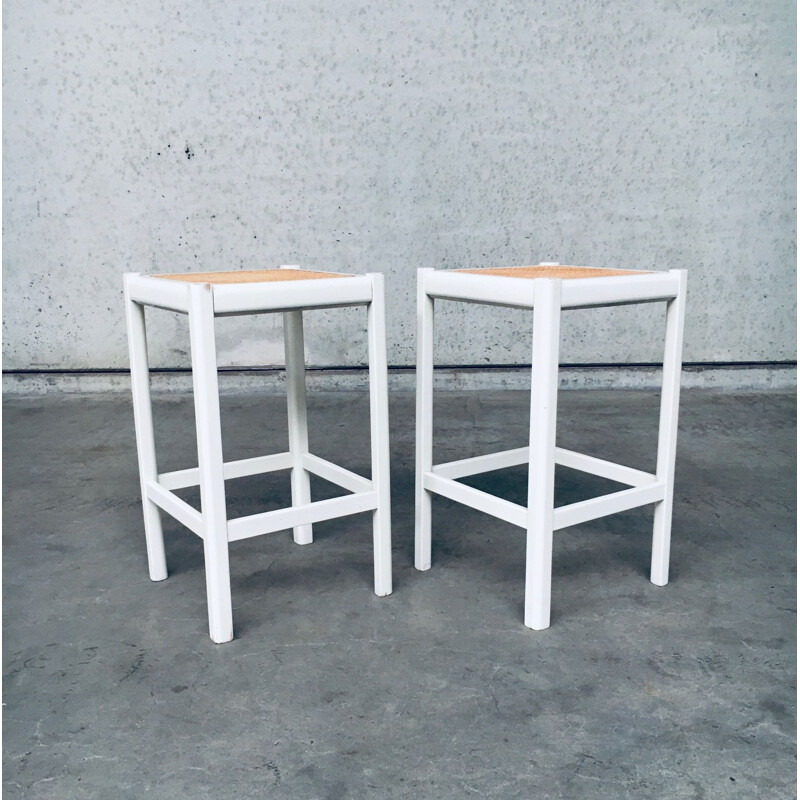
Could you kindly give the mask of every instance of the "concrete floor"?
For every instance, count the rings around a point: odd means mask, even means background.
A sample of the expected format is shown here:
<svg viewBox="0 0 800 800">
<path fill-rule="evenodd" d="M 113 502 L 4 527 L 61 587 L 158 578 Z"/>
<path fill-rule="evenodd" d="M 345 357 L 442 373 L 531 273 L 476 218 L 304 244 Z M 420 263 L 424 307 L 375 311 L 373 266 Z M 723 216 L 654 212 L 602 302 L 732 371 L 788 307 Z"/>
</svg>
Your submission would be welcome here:
<svg viewBox="0 0 800 800">
<path fill-rule="evenodd" d="M 6 798 L 604 798 L 779 798 L 795 796 L 796 658 L 795 397 L 787 394 L 736 395 L 684 392 L 670 585 L 659 589 L 647 581 L 652 511 L 640 509 L 561 532 L 554 543 L 552 628 L 538 633 L 522 627 L 524 534 L 511 526 L 439 498 L 434 501 L 434 565 L 426 574 L 413 569 L 413 396 L 392 396 L 395 594 L 383 599 L 372 594 L 371 529 L 368 515 L 318 524 L 315 544 L 298 548 L 286 532 L 231 546 L 235 642 L 215 647 L 208 639 L 201 541 L 172 521 L 165 522 L 170 579 L 154 585 L 147 576 L 130 404 L 122 398 L 12 399 L 4 405 L 4 786 Z M 649 392 L 571 392 L 560 394 L 559 444 L 646 469 L 653 469 L 657 397 Z M 437 395 L 437 461 L 526 444 L 526 394 L 509 392 Z M 367 402 L 364 393 L 311 395 L 311 444 L 316 453 L 368 475 Z M 226 458 L 240 458 L 286 448 L 283 397 L 223 397 Z M 192 408 L 186 397 L 161 397 L 156 408 L 162 470 L 194 464 Z M 279 506 L 288 500 L 288 477 L 284 473 L 229 483 L 233 517 Z M 559 470 L 556 497 L 560 505 L 609 489 L 605 481 Z M 512 500 L 525 500 L 525 470 L 515 468 L 475 482 Z M 333 491 L 322 483 L 314 496 Z"/>
</svg>

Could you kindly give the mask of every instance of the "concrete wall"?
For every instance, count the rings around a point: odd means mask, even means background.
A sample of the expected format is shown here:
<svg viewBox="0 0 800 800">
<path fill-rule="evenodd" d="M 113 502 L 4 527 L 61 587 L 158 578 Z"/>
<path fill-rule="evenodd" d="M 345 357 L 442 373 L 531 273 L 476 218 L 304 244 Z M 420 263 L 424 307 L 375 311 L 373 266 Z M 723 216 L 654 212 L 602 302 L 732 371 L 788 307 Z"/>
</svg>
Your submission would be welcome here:
<svg viewBox="0 0 800 800">
<path fill-rule="evenodd" d="M 121 296 L 122 272 L 254 268 L 294 262 L 339 271 L 385 270 L 390 294 L 390 363 L 413 363 L 415 268 L 527 264 L 543 260 L 614 267 L 689 268 L 690 288 L 686 357 L 690 361 L 769 361 L 795 358 L 795 7 L 784 0 L 708 2 L 414 2 L 405 4 L 230 2 L 7 0 L 4 5 L 4 368 L 123 368 L 127 365 Z M 660 354 L 661 309 L 642 307 L 571 313 L 564 327 L 563 362 L 656 361 Z M 438 360 L 453 364 L 529 362 L 529 320 L 521 312 L 442 304 Z M 355 310 L 310 315 L 307 342 L 310 364 L 353 365 L 365 360 L 364 315 Z M 283 359 L 278 319 L 263 317 L 219 323 L 222 364 L 275 364 Z M 186 320 L 155 311 L 152 352 L 158 366 L 187 366 Z"/>
</svg>

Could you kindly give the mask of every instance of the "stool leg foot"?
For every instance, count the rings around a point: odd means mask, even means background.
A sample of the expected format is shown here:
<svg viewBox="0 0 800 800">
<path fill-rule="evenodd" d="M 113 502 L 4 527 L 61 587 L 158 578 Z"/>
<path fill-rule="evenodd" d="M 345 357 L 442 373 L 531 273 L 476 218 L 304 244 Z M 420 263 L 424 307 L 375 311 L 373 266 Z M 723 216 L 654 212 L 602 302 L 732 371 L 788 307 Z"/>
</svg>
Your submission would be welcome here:
<svg viewBox="0 0 800 800">
<path fill-rule="evenodd" d="M 145 487 L 147 481 L 157 480 L 158 476 L 156 459 L 149 377 L 149 368 L 147 348 L 144 307 L 129 298 L 127 278 L 125 284 L 125 297 L 134 417 L 137 445 L 138 460 L 149 573 L 151 580 L 160 581 L 167 578 L 167 568 L 161 519 L 158 507 L 147 498 Z"/>
<path fill-rule="evenodd" d="M 671 527 L 672 503 L 662 501 L 655 504 L 653 535 L 653 544 L 651 558 L 650 580 L 654 585 L 661 586 L 667 585 L 669 578 L 669 557 L 671 538 Z"/>
<path fill-rule="evenodd" d="M 288 415 L 289 447 L 294 462 L 291 472 L 292 506 L 304 505 L 311 502 L 310 477 L 303 465 L 303 457 L 309 450 L 308 439 L 303 320 L 301 309 L 283 313 Z M 313 542 L 313 528 L 311 524 L 299 525 L 292 530 L 295 543 L 303 545 Z"/>
<path fill-rule="evenodd" d="M 526 556 L 526 581 L 524 625 L 536 630 L 548 629 L 550 622 L 553 527 L 554 521 L 554 485 L 558 367 L 561 303 L 561 283 L 557 280 L 537 280 L 535 286 L 533 332 L 532 380 L 530 418 L 530 445 L 528 487 L 528 510 Z"/>
<path fill-rule="evenodd" d="M 428 270 L 418 270 L 417 304 L 416 437 L 415 498 L 415 567 L 419 570 L 428 570 L 431 566 L 431 493 L 424 488 L 424 475 L 432 470 L 433 365 L 434 300 L 425 291 L 425 275 Z"/>
<path fill-rule="evenodd" d="M 367 310 L 369 353 L 370 418 L 371 428 L 371 466 L 373 486 L 378 496 L 378 507 L 373 513 L 374 586 L 375 595 L 384 596 L 392 593 L 390 462 L 389 419 L 388 408 L 388 374 L 386 348 L 384 282 L 382 274 L 372 274 L 373 298 Z"/>
<path fill-rule="evenodd" d="M 431 526 L 432 513 L 431 508 L 431 494 L 425 489 L 418 487 L 416 497 L 415 542 L 415 567 L 421 571 L 430 570 L 432 561 Z M 417 477 L 417 482 L 421 483 L 421 478 Z"/>
<path fill-rule="evenodd" d="M 213 531 L 207 526 L 205 533 L 207 539 L 204 545 L 205 568 L 210 639 L 217 644 L 225 643 L 234 639 L 232 613 L 232 607 L 227 540 L 223 540 L 219 531 Z"/>
<path fill-rule="evenodd" d="M 224 475 L 214 325 L 213 298 L 210 285 L 194 284 L 189 287 L 189 319 L 201 500 L 203 524 L 205 567 L 210 637 L 216 644 L 233 640 L 232 608 L 230 582 L 226 501 Z"/>
<path fill-rule="evenodd" d="M 144 522 L 148 563 L 148 570 L 150 579 L 155 582 L 165 580 L 168 576 L 160 511 L 156 505 L 145 498 L 143 502 L 144 510 Z"/>
<path fill-rule="evenodd" d="M 650 580 L 653 584 L 662 586 L 668 583 L 675 467 L 682 358 L 682 348 L 686 292 L 686 270 L 676 270 L 681 279 L 678 295 L 667 303 L 666 332 L 659 428 L 658 450 L 656 478 L 665 485 L 665 498 L 655 506 Z"/>
</svg>

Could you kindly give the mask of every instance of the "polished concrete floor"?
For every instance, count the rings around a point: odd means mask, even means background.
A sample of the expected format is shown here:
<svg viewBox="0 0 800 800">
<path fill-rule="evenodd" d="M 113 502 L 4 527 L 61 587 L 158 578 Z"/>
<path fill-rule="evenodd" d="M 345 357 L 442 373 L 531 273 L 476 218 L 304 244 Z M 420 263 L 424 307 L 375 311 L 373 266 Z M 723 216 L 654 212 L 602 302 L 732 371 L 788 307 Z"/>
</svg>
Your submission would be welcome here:
<svg viewBox="0 0 800 800">
<path fill-rule="evenodd" d="M 287 531 L 231 546 L 235 642 L 216 646 L 208 639 L 201 541 L 172 521 L 165 524 L 170 579 L 152 584 L 147 575 L 131 412 L 127 397 L 10 399 L 4 405 L 4 797 L 9 798 L 591 798 L 786 798 L 795 796 L 796 702 L 795 396 L 784 394 L 736 395 L 686 391 L 683 396 L 670 585 L 659 589 L 647 581 L 652 510 L 639 509 L 560 532 L 554 544 L 552 628 L 537 633 L 523 627 L 524 532 L 472 510 L 435 498 L 433 568 L 423 574 L 413 568 L 413 396 L 391 397 L 395 592 L 384 599 L 372 594 L 371 527 L 368 515 L 318 524 L 313 545 L 296 547 Z M 560 394 L 559 444 L 652 471 L 658 401 L 650 392 L 569 392 Z M 521 392 L 437 395 L 437 462 L 523 445 L 527 437 L 526 395 Z M 364 393 L 311 395 L 311 446 L 319 454 L 368 475 L 368 405 Z M 283 397 L 223 397 L 225 457 L 233 459 L 286 449 Z M 161 470 L 194 465 L 191 400 L 164 396 L 156 405 Z M 229 483 L 232 517 L 278 507 L 288 502 L 288 475 L 274 474 Z M 616 488 L 598 478 L 558 470 L 557 501 L 560 505 Z M 519 503 L 525 498 L 525 469 L 511 469 L 474 482 Z M 322 483 L 313 489 L 318 499 L 336 491 Z"/>
</svg>

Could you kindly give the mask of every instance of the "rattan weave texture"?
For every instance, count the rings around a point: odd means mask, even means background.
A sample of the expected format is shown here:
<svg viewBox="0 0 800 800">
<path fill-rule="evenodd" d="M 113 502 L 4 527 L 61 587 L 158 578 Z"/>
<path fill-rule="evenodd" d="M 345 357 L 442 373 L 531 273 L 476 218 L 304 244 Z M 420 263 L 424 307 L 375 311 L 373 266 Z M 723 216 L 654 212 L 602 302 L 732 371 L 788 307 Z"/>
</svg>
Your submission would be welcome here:
<svg viewBox="0 0 800 800">
<path fill-rule="evenodd" d="M 648 271 L 605 269 L 591 267 L 571 266 L 541 265 L 543 266 L 525 266 L 498 268 L 463 269 L 454 272 L 491 276 L 523 278 L 528 279 L 542 278 L 561 279 L 573 279 L 639 275 L 652 274 Z"/>
<path fill-rule="evenodd" d="M 229 284 L 236 284 L 304 280 L 325 279 L 345 277 L 354 277 L 348 274 L 297 269 L 268 269 L 266 270 L 251 270 L 174 274 L 168 274 L 154 275 L 154 277 L 192 283 Z"/>
</svg>

